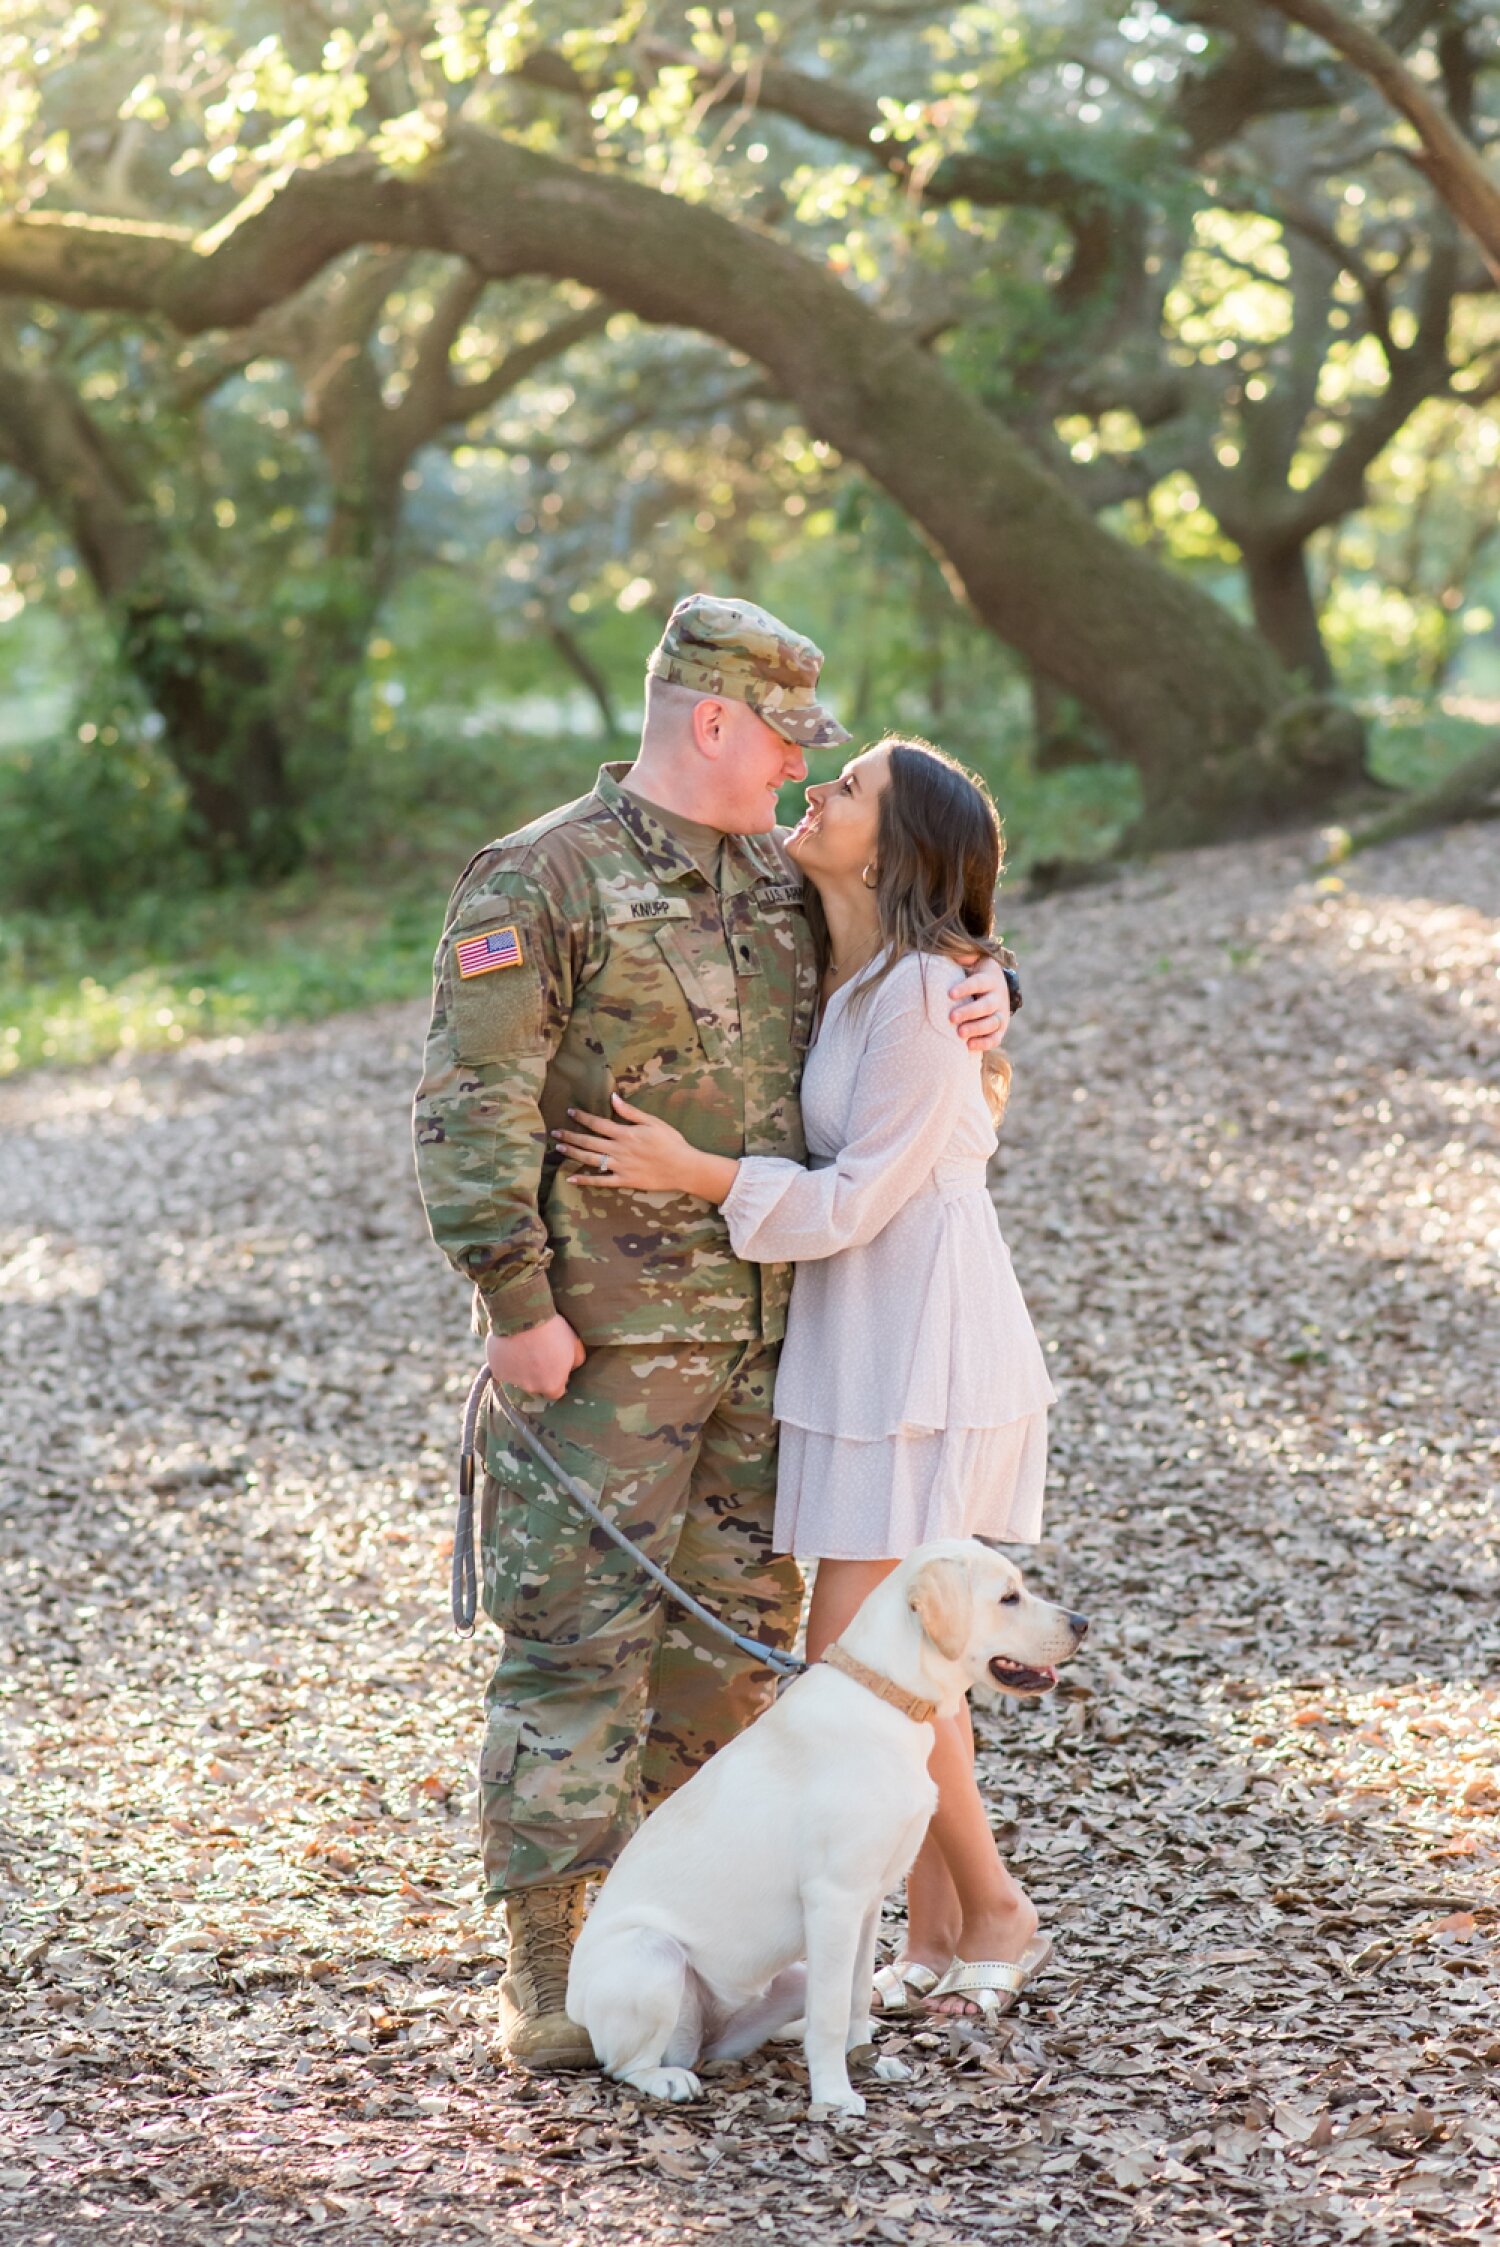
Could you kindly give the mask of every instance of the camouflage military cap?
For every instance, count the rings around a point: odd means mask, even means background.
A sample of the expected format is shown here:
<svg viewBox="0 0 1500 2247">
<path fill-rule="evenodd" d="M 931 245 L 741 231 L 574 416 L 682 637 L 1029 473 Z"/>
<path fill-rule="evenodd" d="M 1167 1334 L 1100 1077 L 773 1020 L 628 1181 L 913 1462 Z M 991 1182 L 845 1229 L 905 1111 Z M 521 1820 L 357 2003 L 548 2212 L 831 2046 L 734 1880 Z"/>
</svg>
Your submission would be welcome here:
<svg viewBox="0 0 1500 2247">
<path fill-rule="evenodd" d="M 824 656 L 814 643 L 753 603 L 694 593 L 678 603 L 647 666 L 649 675 L 705 693 L 743 701 L 782 737 L 805 748 L 832 747 L 851 738 L 816 698 L 815 691 Z"/>
</svg>

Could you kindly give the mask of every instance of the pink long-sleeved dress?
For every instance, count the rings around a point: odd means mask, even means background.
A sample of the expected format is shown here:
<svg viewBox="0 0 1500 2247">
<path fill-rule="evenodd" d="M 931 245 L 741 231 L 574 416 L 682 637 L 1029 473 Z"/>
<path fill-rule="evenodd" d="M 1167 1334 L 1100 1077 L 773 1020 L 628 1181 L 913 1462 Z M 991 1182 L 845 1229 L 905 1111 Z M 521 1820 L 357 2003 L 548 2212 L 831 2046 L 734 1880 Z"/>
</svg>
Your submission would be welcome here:
<svg viewBox="0 0 1500 2247">
<path fill-rule="evenodd" d="M 998 1142 L 981 1086 L 981 1067 L 948 1020 L 955 963 L 935 954 L 907 955 L 853 1008 L 853 991 L 876 975 L 881 959 L 832 997 L 803 1073 L 802 1103 L 810 1160 L 806 1168 L 778 1157 L 744 1157 L 724 1209 L 736 1253 L 756 1261 L 795 1261 L 797 1269 L 774 1401 L 781 1428 L 775 1547 L 802 1557 L 898 1558 L 926 1539 L 977 1533 L 1026 1542 L 1040 1536 L 1048 1407 L 1056 1397 L 990 1199 L 985 1170 Z"/>
</svg>

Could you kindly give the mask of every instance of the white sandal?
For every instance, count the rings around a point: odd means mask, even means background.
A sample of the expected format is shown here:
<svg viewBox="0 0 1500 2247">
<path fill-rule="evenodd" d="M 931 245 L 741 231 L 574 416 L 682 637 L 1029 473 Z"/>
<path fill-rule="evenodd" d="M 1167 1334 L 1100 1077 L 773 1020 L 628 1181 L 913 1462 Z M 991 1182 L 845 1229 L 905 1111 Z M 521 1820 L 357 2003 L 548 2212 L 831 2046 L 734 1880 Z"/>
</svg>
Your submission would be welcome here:
<svg viewBox="0 0 1500 2247">
<path fill-rule="evenodd" d="M 956 1961 L 926 1994 L 932 1999 L 957 1995 L 972 2000 L 985 2027 L 1011 2011 L 1024 1988 L 1045 1969 L 1054 1954 L 1051 1938 L 1038 1933 L 1018 1961 Z M 962 2020 L 965 2014 L 935 2014 L 927 2007 L 930 2017 Z"/>
<path fill-rule="evenodd" d="M 940 1977 L 934 1969 L 912 1960 L 900 1960 L 878 1969 L 873 1976 L 872 1993 L 878 2004 L 879 2018 L 890 2018 L 920 2012 L 923 2008 L 911 2000 L 929 1997 L 938 1985 Z"/>
</svg>

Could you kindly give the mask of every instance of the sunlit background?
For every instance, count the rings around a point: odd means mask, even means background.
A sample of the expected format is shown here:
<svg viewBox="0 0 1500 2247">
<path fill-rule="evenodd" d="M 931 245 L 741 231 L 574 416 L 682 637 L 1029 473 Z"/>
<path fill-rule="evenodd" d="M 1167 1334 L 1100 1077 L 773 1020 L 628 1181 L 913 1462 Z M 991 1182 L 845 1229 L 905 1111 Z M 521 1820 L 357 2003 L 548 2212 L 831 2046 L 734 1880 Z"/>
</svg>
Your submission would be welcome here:
<svg viewBox="0 0 1500 2247">
<path fill-rule="evenodd" d="M 599 761 L 631 751 L 646 653 L 683 590 L 734 590 L 786 614 L 825 645 L 827 696 L 856 736 L 915 726 L 982 769 L 1006 813 L 1013 867 L 1098 856 L 1136 817 L 1142 789 L 1109 705 L 1109 651 L 1093 708 L 1046 673 L 1036 632 L 988 630 L 935 545 L 929 507 L 895 495 L 887 461 L 840 456 L 787 395 L 791 372 L 725 346 L 725 278 L 704 276 L 701 331 L 657 326 L 568 277 L 490 281 L 458 257 L 358 246 L 238 328 L 177 331 L 158 308 L 79 310 L 65 264 L 38 290 L 34 252 L 0 312 L 0 1070 L 94 1057 L 420 989 L 444 887 L 477 842 L 588 786 Z M 175 12 L 17 5 L 0 47 L 0 181 L 12 212 L 201 230 L 292 170 L 368 160 L 413 180 L 459 121 L 783 241 L 810 272 L 844 280 L 870 315 L 862 346 L 915 338 L 940 381 L 989 410 L 1125 547 L 1259 629 L 1293 682 L 1354 698 L 1374 774 L 1418 786 L 1454 767 L 1500 723 L 1500 309 L 1482 264 L 1385 128 L 1377 95 L 1263 21 L 1259 81 L 1211 11 L 1067 4 L 773 15 L 345 6 L 326 18 L 278 5 Z M 1453 100 L 1492 101 L 1495 29 L 1479 20 L 1441 56 Z M 192 796 L 206 754 L 241 786 L 223 833 Z M 1188 673 L 1196 632 L 1188 615 L 1162 630 L 1161 663 Z M 1022 584 L 1028 565 L 1000 511 L 986 535 Z M 1352 817 L 1336 775 L 1321 814 Z"/>
</svg>

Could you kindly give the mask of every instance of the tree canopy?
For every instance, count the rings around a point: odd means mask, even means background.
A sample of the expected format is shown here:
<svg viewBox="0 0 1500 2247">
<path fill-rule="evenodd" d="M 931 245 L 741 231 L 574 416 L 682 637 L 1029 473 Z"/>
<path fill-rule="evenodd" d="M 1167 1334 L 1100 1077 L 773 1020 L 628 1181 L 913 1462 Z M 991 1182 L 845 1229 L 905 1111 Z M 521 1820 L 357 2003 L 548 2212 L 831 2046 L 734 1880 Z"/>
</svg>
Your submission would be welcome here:
<svg viewBox="0 0 1500 2247">
<path fill-rule="evenodd" d="M 921 618 L 960 602 L 1030 681 L 1042 754 L 1124 758 L 1140 776 L 1140 842 L 1231 834 L 1335 805 L 1362 777 L 1363 728 L 1349 701 L 1399 613 L 1429 679 L 1453 660 L 1493 511 L 1463 497 L 1493 477 L 1500 324 L 1491 270 L 1377 82 L 1265 0 L 1031 7 L 820 6 L 803 13 L 593 8 L 257 4 L 163 16 L 137 0 L 81 10 L 48 1 L 22 10 L 8 37 L 0 265 L 0 442 L 25 569 L 81 568 L 189 792 L 203 843 L 224 862 L 280 867 L 298 850 L 297 804 L 338 768 L 381 609 L 418 558 L 479 556 L 493 603 L 547 642 L 614 726 L 613 696 L 582 618 L 656 607 L 693 581 L 758 586 L 771 554 L 859 525 L 860 568 L 904 548 Z M 1488 11 L 1404 0 L 1367 22 L 1482 173 L 1495 105 L 1497 36 Z M 1397 563 L 1381 524 L 1387 508 L 1421 513 Z M 1455 456 L 1472 471 L 1443 505 L 1435 497 Z"/>
</svg>

